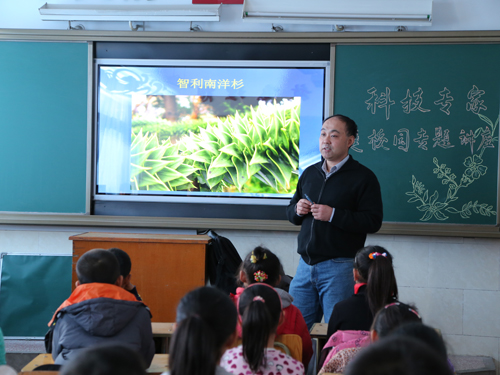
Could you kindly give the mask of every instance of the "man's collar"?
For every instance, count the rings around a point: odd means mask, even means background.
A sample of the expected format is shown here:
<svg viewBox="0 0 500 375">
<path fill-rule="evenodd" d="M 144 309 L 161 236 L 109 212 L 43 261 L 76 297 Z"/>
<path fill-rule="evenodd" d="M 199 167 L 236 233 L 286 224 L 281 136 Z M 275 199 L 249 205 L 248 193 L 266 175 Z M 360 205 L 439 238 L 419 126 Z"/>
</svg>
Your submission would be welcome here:
<svg viewBox="0 0 500 375">
<path fill-rule="evenodd" d="M 327 163 L 326 159 L 323 159 L 322 169 L 325 173 L 327 175 L 338 171 L 349 159 L 350 155 L 348 154 L 346 157 L 334 166 L 333 166 L 328 173 L 327 168 Z"/>
</svg>

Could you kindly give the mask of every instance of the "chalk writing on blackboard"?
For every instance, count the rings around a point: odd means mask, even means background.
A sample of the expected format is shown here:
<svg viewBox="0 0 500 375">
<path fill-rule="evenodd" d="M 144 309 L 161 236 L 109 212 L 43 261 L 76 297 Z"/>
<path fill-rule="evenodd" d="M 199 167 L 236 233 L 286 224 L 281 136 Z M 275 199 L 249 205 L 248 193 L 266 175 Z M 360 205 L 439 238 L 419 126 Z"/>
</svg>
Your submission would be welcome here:
<svg viewBox="0 0 500 375">
<path fill-rule="evenodd" d="M 443 131 L 442 127 L 436 127 L 435 130 L 435 136 L 433 139 L 435 142 L 433 146 L 434 147 L 438 146 L 444 149 L 446 149 L 454 147 L 455 146 L 451 144 L 449 134 L 449 129 L 444 129 Z"/>
<path fill-rule="evenodd" d="M 446 198 L 444 201 L 438 201 L 439 197 L 439 193 L 436 189 L 433 194 L 429 196 L 429 191 L 422 182 L 412 175 L 412 191 L 404 193 L 410 197 L 407 203 L 418 203 L 417 209 L 424 213 L 419 221 L 427 221 L 434 218 L 443 222 L 449 218 L 448 214 L 460 215 L 463 219 L 467 219 L 471 217 L 473 213 L 485 216 L 489 216 L 496 215 L 496 211 L 487 203 L 479 203 L 479 200 L 469 201 L 458 208 L 453 206 L 452 203 L 459 199 L 458 193 L 461 189 L 465 189 L 486 174 L 488 169 L 483 163 L 483 155 L 486 150 L 495 148 L 494 143 L 498 141 L 498 136 L 494 136 L 499 123 L 500 115 L 494 123 L 487 117 L 477 112 L 478 117 L 488 125 L 484 127 L 479 127 L 471 134 L 462 129 L 461 136 L 462 144 L 470 145 L 472 151 L 472 155 L 466 157 L 463 163 L 465 169 L 459 181 L 457 183 L 457 175 L 448 167 L 444 163 L 440 163 L 436 157 L 433 158 L 434 167 L 433 172 L 443 185 L 447 185 Z M 477 149 L 474 152 L 473 145 L 476 139 L 481 141 Z M 475 109 L 482 105 L 478 103 Z"/>
<path fill-rule="evenodd" d="M 461 141 L 461 145 L 465 145 L 469 144 L 470 146 L 471 154 L 473 154 L 473 151 L 475 140 L 473 131 L 471 129 L 468 134 L 463 128 L 460 132 L 460 137 L 459 137 Z"/>
<path fill-rule="evenodd" d="M 454 99 L 450 94 L 450 90 L 448 88 L 444 87 L 444 89 L 438 93 L 441 95 L 441 99 L 434 101 L 434 104 L 440 106 L 440 110 L 445 113 L 445 114 L 450 115 L 450 109 L 452 105 L 451 101 L 455 100 Z"/>
<path fill-rule="evenodd" d="M 366 91 L 372 96 L 364 102 L 367 104 L 367 110 L 370 110 L 372 114 L 375 114 L 377 108 L 385 108 L 386 120 L 389 120 L 390 116 L 390 107 L 395 104 L 395 101 L 390 98 L 391 93 L 390 88 L 386 87 L 385 92 L 381 92 L 379 96 L 377 93 L 377 88 L 373 87 Z"/>
<path fill-rule="evenodd" d="M 426 133 L 426 129 L 425 131 L 422 127 L 418 133 L 417 132 L 418 137 L 412 140 L 418 144 L 418 148 L 420 148 L 424 150 L 427 150 L 427 141 L 429 138 L 429 137 Z"/>
<path fill-rule="evenodd" d="M 351 145 L 351 150 L 361 153 L 364 151 L 358 147 L 360 145 L 359 140 L 360 138 L 359 133 L 358 133 L 352 146 Z"/>
<path fill-rule="evenodd" d="M 409 89 L 407 90 L 407 94 L 405 98 L 404 99 L 400 101 L 403 105 L 403 112 L 407 114 L 409 114 L 413 111 L 427 112 L 431 111 L 428 109 L 422 108 L 423 101 L 422 97 L 423 93 L 423 90 L 419 87 L 417 91 L 415 93 L 411 94 Z"/>
<path fill-rule="evenodd" d="M 481 96 L 485 94 L 485 90 L 479 90 L 474 84 L 473 87 L 468 93 L 467 97 L 469 101 L 466 105 L 466 110 L 474 113 L 477 114 L 482 110 L 486 110 L 488 108 L 483 104 L 485 100 L 480 100 Z"/>
<path fill-rule="evenodd" d="M 410 136 L 409 134 L 409 130 L 405 128 L 404 128 L 397 130 L 397 135 L 394 136 L 394 141 L 393 145 L 399 147 L 397 148 L 403 151 L 408 152 L 409 146 L 409 140 Z"/>
<path fill-rule="evenodd" d="M 384 92 L 377 94 L 377 89 L 373 87 L 366 91 L 372 96 L 365 102 L 368 110 L 375 116 L 377 108 L 385 108 L 386 116 L 386 120 L 390 120 L 390 107 L 396 103 L 390 98 L 391 92 L 390 88 L 386 87 Z M 420 86 L 417 91 L 412 94 L 408 88 L 405 96 L 400 102 L 404 113 L 409 114 L 416 111 L 425 112 L 431 112 L 431 109 L 422 108 L 423 102 L 423 91 Z M 468 101 L 466 105 L 466 110 L 477 114 L 482 110 L 488 109 L 484 104 L 484 100 L 480 98 L 485 94 L 485 90 L 481 90 L 475 85 L 470 89 L 467 95 Z M 434 101 L 435 105 L 441 107 L 438 109 L 450 116 L 450 109 L 452 105 L 453 98 L 449 89 L 445 86 L 442 91 L 439 91 L 440 99 Z"/>
<path fill-rule="evenodd" d="M 384 129 L 380 129 L 377 133 L 375 129 L 373 129 L 373 133 L 369 136 L 367 137 L 370 139 L 369 144 L 371 144 L 373 150 L 377 150 L 377 149 L 381 148 L 385 150 L 389 150 L 389 148 L 385 146 L 384 147 L 384 143 L 388 142 L 388 140 L 385 136 Z"/>
</svg>

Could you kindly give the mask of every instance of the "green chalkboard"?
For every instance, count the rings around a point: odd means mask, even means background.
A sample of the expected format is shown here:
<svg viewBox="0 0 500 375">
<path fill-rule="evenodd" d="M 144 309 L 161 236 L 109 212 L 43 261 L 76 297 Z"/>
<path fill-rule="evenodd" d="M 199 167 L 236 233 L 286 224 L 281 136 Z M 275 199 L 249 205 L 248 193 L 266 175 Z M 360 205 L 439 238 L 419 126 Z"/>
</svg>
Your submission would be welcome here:
<svg viewBox="0 0 500 375">
<path fill-rule="evenodd" d="M 5 336 L 26 337 L 35 337 L 44 336 L 48 329 L 47 325 L 55 311 L 71 293 L 72 263 L 72 256 L 56 255 L 22 255 L 1 253 L 0 310 L 0 326 Z"/>
<path fill-rule="evenodd" d="M 384 204 L 384 221 L 395 222 L 453 223 L 493 225 L 497 223 L 498 175 L 498 126 L 500 95 L 500 45 L 379 45 L 375 46 L 337 46 L 336 51 L 335 74 L 335 112 L 352 117 L 359 125 L 359 137 L 351 149 L 351 155 L 376 173 L 381 184 Z"/>
<path fill-rule="evenodd" d="M 0 168 L 0 211 L 29 212 L 85 213 L 86 187 L 87 105 L 88 48 L 86 43 L 6 42 L 0 42 L 0 158 L 2 162 Z"/>
</svg>

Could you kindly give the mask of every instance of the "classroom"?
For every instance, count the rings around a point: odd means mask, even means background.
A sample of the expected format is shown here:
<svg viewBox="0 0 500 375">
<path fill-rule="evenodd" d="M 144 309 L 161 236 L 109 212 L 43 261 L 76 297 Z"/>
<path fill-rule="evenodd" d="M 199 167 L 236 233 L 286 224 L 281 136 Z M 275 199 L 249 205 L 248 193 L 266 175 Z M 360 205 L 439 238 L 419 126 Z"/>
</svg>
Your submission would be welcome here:
<svg viewBox="0 0 500 375">
<path fill-rule="evenodd" d="M 500 374 L 500 224 L 498 119 L 500 111 L 500 30 L 498 1 L 432 0 L 432 24 L 415 26 L 359 24 L 342 26 L 318 22 L 290 23 L 283 19 L 242 20 L 244 0 L 216 1 L 176 0 L 168 4 L 220 4 L 216 20 L 147 21 L 69 20 L 71 16 L 43 20 L 43 2 L 27 0 L 0 4 L 0 95 L 4 183 L 0 187 L 0 251 L 4 276 L 16 269 L 20 284 L 12 290 L 0 284 L 0 302 L 26 307 L 49 296 L 24 295 L 22 283 L 31 277 L 44 278 L 44 268 L 57 263 L 48 273 L 64 282 L 59 293 L 67 294 L 73 282 L 70 268 L 76 236 L 86 233 L 150 236 L 196 236 L 210 229 L 231 240 L 242 257 L 260 244 L 278 254 L 287 275 L 294 276 L 298 265 L 297 236 L 300 229 L 286 220 L 285 209 L 293 193 L 287 190 L 295 174 L 320 157 L 316 146 L 322 118 L 338 112 L 354 118 L 360 127 L 360 138 L 350 153 L 376 173 L 381 184 L 385 218 L 381 230 L 367 237 L 366 244 L 385 246 L 393 255 L 401 300 L 416 304 L 426 324 L 439 328 L 451 354 L 492 357 Z M 301 105 L 302 130 L 300 134 L 300 150 L 281 177 L 272 169 L 260 181 L 276 177 L 273 193 L 245 197 L 235 176 L 234 197 L 211 194 L 146 194 L 138 176 L 133 185 L 143 192 L 131 198 L 130 163 L 114 164 L 117 159 L 130 157 L 130 143 L 149 142 L 146 126 L 130 140 L 130 126 L 124 130 L 107 109 L 127 108 L 121 115 L 129 123 L 156 98 L 167 108 L 163 77 L 169 74 L 179 78 L 168 96 L 186 98 L 192 95 L 283 98 L 289 107 Z M 7 330 L 2 326 L 5 337 L 38 337 L 42 334 Z M 195 90 L 200 78 L 215 89 L 208 94 Z M 120 7 L 126 0 L 94 2 Z M 299 0 L 293 0 L 290 9 L 306 10 Z M 22 272 L 23 262 L 31 257 L 37 259 Z M 0 312 L 0 325 L 14 318 Z M 164 0 L 147 1 L 151 7 L 165 5 Z M 182 186 L 182 173 L 176 172 L 177 186 Z M 208 183 L 215 192 L 222 180 Z M 123 95 L 135 85 L 134 97 Z M 218 91 L 226 78 L 228 91 Z M 156 139 L 158 150 L 168 144 Z M 78 0 L 65 0 L 66 4 L 78 4 Z M 252 105 L 242 99 L 241 107 Z M 184 172 L 193 167 L 183 163 Z M 321 98 L 314 96 L 318 86 Z M 21 318 L 32 319 L 27 312 Z"/>
</svg>

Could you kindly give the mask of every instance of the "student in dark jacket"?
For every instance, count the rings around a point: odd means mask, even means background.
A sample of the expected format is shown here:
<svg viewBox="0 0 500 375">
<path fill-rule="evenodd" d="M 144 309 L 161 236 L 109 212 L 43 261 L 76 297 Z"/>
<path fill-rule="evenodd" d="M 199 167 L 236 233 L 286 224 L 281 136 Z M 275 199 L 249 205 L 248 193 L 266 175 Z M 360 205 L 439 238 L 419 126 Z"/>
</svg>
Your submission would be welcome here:
<svg viewBox="0 0 500 375">
<path fill-rule="evenodd" d="M 127 346 L 141 355 L 147 367 L 151 364 L 154 354 L 154 346 L 150 316 L 149 312 L 144 304 L 136 300 L 134 295 L 120 287 L 122 283 L 122 279 L 117 258 L 109 251 L 101 249 L 95 249 L 87 252 L 78 260 L 76 267 L 77 278 L 76 288 L 71 295 L 57 310 L 49 326 L 56 319 L 52 343 L 52 355 L 56 364 L 64 364 L 84 348 L 103 343 L 119 343 Z"/>
<path fill-rule="evenodd" d="M 397 300 L 398 296 L 398 289 L 393 267 L 393 259 L 390 253 L 384 248 L 380 246 L 368 246 L 357 252 L 353 266 L 353 275 L 355 283 L 353 295 L 347 299 L 336 304 L 329 320 L 328 329 L 328 338 L 338 330 L 356 330 L 369 331 L 372 324 L 373 318 L 377 311 L 387 304 Z"/>
</svg>

